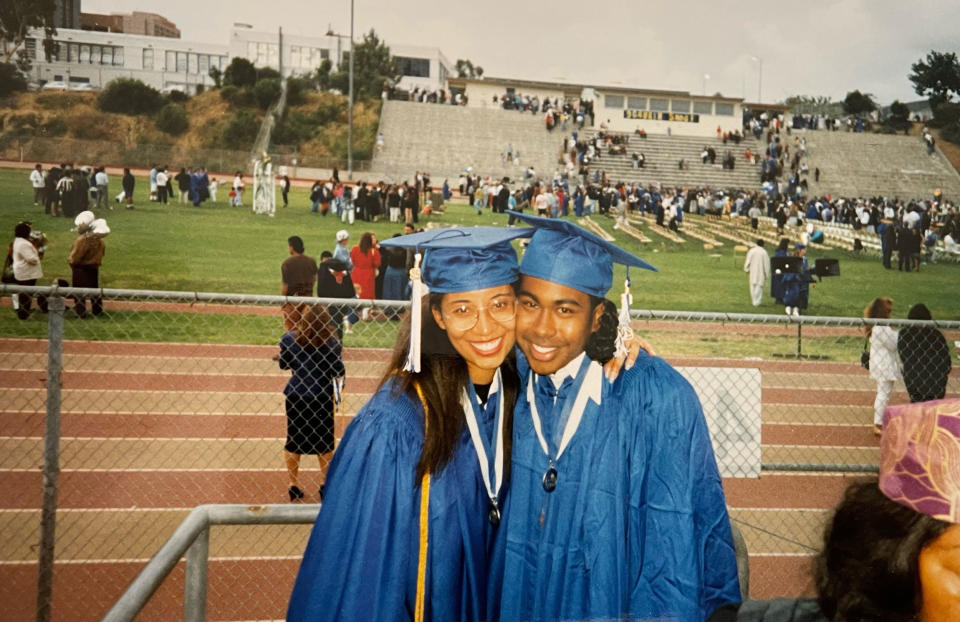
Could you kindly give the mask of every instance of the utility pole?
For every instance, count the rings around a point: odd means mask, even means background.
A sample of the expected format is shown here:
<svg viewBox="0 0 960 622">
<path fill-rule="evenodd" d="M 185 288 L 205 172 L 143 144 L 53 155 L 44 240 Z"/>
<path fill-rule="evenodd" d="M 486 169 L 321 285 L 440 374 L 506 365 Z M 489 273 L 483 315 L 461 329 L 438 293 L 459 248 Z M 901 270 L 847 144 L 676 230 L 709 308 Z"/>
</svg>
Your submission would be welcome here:
<svg viewBox="0 0 960 622">
<path fill-rule="evenodd" d="M 350 7 L 350 51 L 349 66 L 348 129 L 348 179 L 352 179 L 352 170 L 353 160 L 352 156 L 353 146 L 353 119 L 354 97 L 354 0 L 351 0 Z"/>
</svg>

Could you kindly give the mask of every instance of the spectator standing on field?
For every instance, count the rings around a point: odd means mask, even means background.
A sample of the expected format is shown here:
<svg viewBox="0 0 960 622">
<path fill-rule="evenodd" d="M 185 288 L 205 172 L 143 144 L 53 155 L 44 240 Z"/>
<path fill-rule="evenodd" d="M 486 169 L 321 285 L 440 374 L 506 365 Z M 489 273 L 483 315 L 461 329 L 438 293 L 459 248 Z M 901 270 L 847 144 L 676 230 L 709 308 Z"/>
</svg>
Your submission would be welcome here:
<svg viewBox="0 0 960 622">
<path fill-rule="evenodd" d="M 126 205 L 126 209 L 134 209 L 133 197 L 135 184 L 135 178 L 132 174 L 129 168 L 124 168 L 124 173 L 121 181 Z"/>
<path fill-rule="evenodd" d="M 67 260 L 71 268 L 72 276 L 71 283 L 73 287 L 82 288 L 99 288 L 99 271 L 105 252 L 105 245 L 102 239 L 110 232 L 104 219 L 95 220 L 93 212 L 85 211 L 78 215 L 75 221 L 78 234 Z M 87 317 L 86 300 L 82 297 L 75 297 L 74 302 L 74 311 L 80 318 Z M 102 299 L 98 296 L 91 299 L 91 311 L 94 316 L 100 316 L 103 310 Z"/>
<path fill-rule="evenodd" d="M 764 288 L 767 281 L 771 274 L 771 261 L 769 256 L 764 247 L 764 239 L 758 238 L 755 245 L 746 255 L 744 267 L 744 271 L 749 274 L 749 285 L 752 305 L 756 307 L 761 304 Z"/>
<path fill-rule="evenodd" d="M 101 209 L 106 208 L 112 210 L 112 207 L 109 203 L 108 177 L 105 171 L 105 167 L 101 166 L 94 172 L 94 182 L 96 186 L 97 194 L 97 201 L 96 205 L 97 209 Z"/>
<path fill-rule="evenodd" d="M 180 171 L 174 178 L 178 185 L 179 197 L 178 203 L 183 204 L 189 202 L 190 182 L 190 175 L 184 167 Z"/>
<path fill-rule="evenodd" d="M 234 194 L 232 198 L 231 206 L 242 207 L 243 205 L 242 196 L 244 188 L 241 171 L 237 171 L 233 181 L 232 190 Z"/>
<path fill-rule="evenodd" d="M 290 236 L 288 240 L 288 249 L 290 257 L 284 261 L 281 267 L 282 283 L 282 296 L 311 296 L 317 275 L 317 265 L 314 259 L 304 254 L 304 244 L 300 236 Z M 299 318 L 296 304 L 286 302 L 282 307 L 284 322 L 284 330 L 289 331 L 297 325 Z"/>
<path fill-rule="evenodd" d="M 45 248 L 42 244 L 39 248 L 31 241 L 32 228 L 29 222 L 20 222 L 15 227 L 14 233 L 15 237 L 11 247 L 12 265 L 15 284 L 19 285 L 34 286 L 43 275 L 41 261 Z M 29 317 L 31 306 L 31 296 L 27 294 L 19 294 L 16 311 L 19 319 L 25 320 Z M 45 297 L 38 296 L 37 303 L 43 312 L 47 312 L 47 303 Z"/>
<path fill-rule="evenodd" d="M 281 194 L 283 202 L 283 207 L 288 207 L 288 196 L 291 186 L 291 182 L 288 176 L 284 175 L 281 181 Z"/>
<path fill-rule="evenodd" d="M 157 171 L 156 179 L 157 193 L 156 201 L 165 205 L 168 203 L 168 193 L 169 183 L 168 175 L 165 169 L 162 168 Z"/>
<path fill-rule="evenodd" d="M 359 298 L 370 300 L 375 299 L 375 282 L 376 274 L 381 264 L 381 258 L 379 250 L 379 244 L 374 233 L 366 231 L 361 237 L 359 244 L 351 249 L 350 255 L 353 266 L 352 277 L 354 284 L 360 286 Z M 364 320 L 369 319 L 369 307 L 364 307 L 362 314 Z"/>
<path fill-rule="evenodd" d="M 150 186 L 149 201 L 158 201 L 158 187 L 157 176 L 159 169 L 156 164 L 152 164 L 149 173 L 149 182 Z"/>
<path fill-rule="evenodd" d="M 208 185 L 208 191 L 210 199 L 213 203 L 217 203 L 217 193 L 218 183 L 216 178 L 212 178 Z"/>
<path fill-rule="evenodd" d="M 44 199 L 44 193 L 45 181 L 42 169 L 42 165 L 38 163 L 33 171 L 32 170 L 29 177 L 34 194 L 33 205 L 36 206 L 40 204 Z"/>
</svg>

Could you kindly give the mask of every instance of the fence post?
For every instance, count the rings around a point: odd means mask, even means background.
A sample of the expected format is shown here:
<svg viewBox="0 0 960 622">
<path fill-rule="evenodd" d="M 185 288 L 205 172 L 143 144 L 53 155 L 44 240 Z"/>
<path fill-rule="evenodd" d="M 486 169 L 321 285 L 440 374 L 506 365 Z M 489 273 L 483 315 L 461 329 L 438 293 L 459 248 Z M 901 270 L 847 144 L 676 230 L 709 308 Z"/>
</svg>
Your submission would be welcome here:
<svg viewBox="0 0 960 622">
<path fill-rule="evenodd" d="M 797 359 L 802 359 L 802 323 L 798 322 L 797 327 Z"/>
<path fill-rule="evenodd" d="M 208 524 L 197 536 L 186 553 L 185 587 L 184 610 L 184 622 L 205 622 L 206 616 L 208 563 L 210 528 Z"/>
<path fill-rule="evenodd" d="M 60 424 L 64 312 L 65 304 L 62 295 L 54 294 L 48 298 L 49 311 L 48 318 L 48 358 L 46 382 L 46 417 L 44 451 L 41 532 L 38 563 L 37 622 L 49 622 L 52 610 L 53 565 L 55 557 L 55 541 L 59 466 Z"/>
</svg>

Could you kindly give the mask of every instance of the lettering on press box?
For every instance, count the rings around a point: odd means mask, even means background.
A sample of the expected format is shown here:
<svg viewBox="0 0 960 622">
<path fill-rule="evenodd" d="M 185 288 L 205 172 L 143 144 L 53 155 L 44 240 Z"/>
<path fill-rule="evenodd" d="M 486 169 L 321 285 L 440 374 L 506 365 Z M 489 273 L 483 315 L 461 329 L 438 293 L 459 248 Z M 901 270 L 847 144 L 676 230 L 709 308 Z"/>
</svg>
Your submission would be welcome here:
<svg viewBox="0 0 960 622">
<path fill-rule="evenodd" d="M 699 114 L 661 112 L 626 109 L 624 112 L 624 118 L 627 119 L 657 121 L 669 121 L 682 122 L 699 123 Z"/>
</svg>

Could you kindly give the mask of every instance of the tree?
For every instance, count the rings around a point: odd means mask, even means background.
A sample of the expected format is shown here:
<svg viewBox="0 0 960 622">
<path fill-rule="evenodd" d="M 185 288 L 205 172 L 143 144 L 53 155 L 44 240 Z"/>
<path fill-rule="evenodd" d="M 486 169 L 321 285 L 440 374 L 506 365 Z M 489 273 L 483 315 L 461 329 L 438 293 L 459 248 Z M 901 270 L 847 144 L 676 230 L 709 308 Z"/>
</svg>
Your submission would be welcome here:
<svg viewBox="0 0 960 622">
<path fill-rule="evenodd" d="M 913 84 L 917 95 L 928 96 L 932 109 L 938 104 L 950 101 L 952 97 L 951 93 L 960 95 L 960 63 L 955 53 L 943 53 L 932 51 L 926 55 L 926 62 L 922 59 L 915 63 L 911 67 L 912 72 L 908 77 Z"/>
<path fill-rule="evenodd" d="M 835 106 L 830 97 L 825 96 L 792 95 L 784 100 L 784 104 L 788 105 L 792 112 L 802 114 L 813 114 L 826 115 L 833 114 L 831 110 Z"/>
<path fill-rule="evenodd" d="M 257 80 L 257 71 L 253 64 L 247 59 L 239 57 L 234 57 L 224 72 L 223 80 L 226 85 L 233 85 L 239 88 L 256 85 Z"/>
<path fill-rule="evenodd" d="M 98 106 L 100 110 L 107 112 L 113 112 L 131 115 L 146 114 L 152 114 L 158 111 L 165 103 L 162 95 L 155 89 L 138 80 L 125 78 L 119 78 L 110 82 L 101 93 L 98 99 Z"/>
<path fill-rule="evenodd" d="M 168 103 L 159 112 L 155 120 L 157 127 L 168 134 L 178 136 L 184 133 L 189 127 L 188 118 L 184 106 L 176 103 Z"/>
<path fill-rule="evenodd" d="M 477 65 L 476 66 L 468 59 L 458 59 L 455 64 L 455 69 L 459 78 L 470 78 L 468 79 L 482 78 L 484 70 L 481 66 Z"/>
<path fill-rule="evenodd" d="M 260 109 L 265 110 L 280 98 L 282 91 L 281 81 L 275 77 L 259 80 L 253 90 L 253 94 Z"/>
<path fill-rule="evenodd" d="M 363 36 L 363 41 L 353 46 L 354 56 L 354 91 L 356 99 L 379 98 L 385 83 L 394 84 L 402 77 L 396 59 L 391 56 L 389 47 L 379 38 L 373 29 Z M 347 62 L 342 62 L 338 71 L 330 75 L 330 86 L 344 93 L 348 93 L 349 83 L 349 67 Z"/>
<path fill-rule="evenodd" d="M 325 91 L 331 89 L 331 82 L 332 62 L 328 59 L 324 59 L 316 71 L 316 80 L 317 86 L 321 91 Z"/>
<path fill-rule="evenodd" d="M 16 66 L 10 63 L 0 63 L 0 97 L 6 97 L 15 92 L 27 90 L 27 82 Z"/>
<path fill-rule="evenodd" d="M 862 93 L 858 90 L 847 93 L 843 103 L 843 107 L 846 114 L 853 115 L 858 115 L 876 111 L 876 105 L 871 94 L 867 93 Z"/>
<path fill-rule="evenodd" d="M 218 67 L 211 67 L 208 73 L 209 77 L 213 80 L 215 84 L 215 88 L 219 89 L 221 87 L 223 75 L 221 71 Z"/>
<path fill-rule="evenodd" d="M 895 100 L 890 107 L 890 113 L 886 120 L 886 125 L 894 131 L 906 131 L 910 126 L 909 118 L 910 112 L 909 108 L 898 100 Z"/>
<path fill-rule="evenodd" d="M 15 54 L 24 43 L 31 29 L 42 28 L 44 32 L 43 44 L 45 53 L 48 59 L 57 52 L 57 44 L 52 37 L 57 33 L 54 24 L 55 0 L 3 0 L 0 4 L 0 62 L 9 63 Z"/>
</svg>

